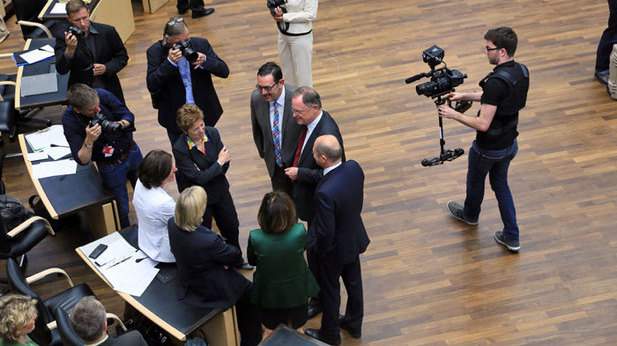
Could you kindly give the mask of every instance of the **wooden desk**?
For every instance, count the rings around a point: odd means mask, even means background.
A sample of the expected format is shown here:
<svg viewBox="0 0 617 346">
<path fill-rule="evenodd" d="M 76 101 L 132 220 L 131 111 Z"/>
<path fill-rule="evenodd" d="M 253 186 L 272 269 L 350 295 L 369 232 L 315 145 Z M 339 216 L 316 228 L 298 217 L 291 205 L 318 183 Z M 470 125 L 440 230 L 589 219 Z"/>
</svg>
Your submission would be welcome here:
<svg viewBox="0 0 617 346">
<path fill-rule="evenodd" d="M 34 108 L 66 103 L 68 82 L 69 74 L 62 75 L 57 73 L 57 92 L 36 95 L 32 95 L 24 97 L 21 96 L 21 77 L 49 73 L 52 65 L 55 67 L 55 57 L 51 57 L 53 58 L 32 64 L 20 66 L 17 73 L 15 92 L 15 108 L 18 110 L 30 109 Z M 55 39 L 28 39 L 25 44 L 24 50 L 39 48 L 48 44 L 55 48 Z"/>
<path fill-rule="evenodd" d="M 126 42 L 135 29 L 134 17 L 131 2 L 131 0 L 92 0 L 88 6 L 90 13 L 90 20 L 93 21 L 113 26 L 120 36 L 123 42 Z M 66 15 L 50 14 L 51 9 L 59 0 L 48 0 L 45 6 L 38 15 L 39 20 L 62 20 L 66 18 Z"/>
<path fill-rule="evenodd" d="M 165 284 L 156 277 L 150 284 L 139 298 L 122 292 L 117 292 L 123 299 L 141 313 L 174 337 L 176 342 L 185 341 L 190 333 L 200 328 L 207 336 L 209 345 L 218 346 L 238 345 L 237 327 L 234 308 L 223 311 L 219 309 L 211 310 L 199 309 L 176 299 L 176 290 L 179 284 L 176 278 L 177 270 L 174 264 L 159 264 L 160 271 L 172 279 Z M 133 247 L 138 248 L 137 239 L 137 229 L 132 227 L 119 232 Z M 75 251 L 89 267 L 107 284 L 111 286 L 98 269 L 78 247 Z M 106 243 L 104 238 L 91 243 L 85 246 L 92 249 L 100 243 Z"/>
<path fill-rule="evenodd" d="M 63 216 L 82 210 L 86 211 L 91 231 L 96 238 L 100 238 L 119 229 L 119 221 L 114 198 L 112 194 L 107 192 L 103 187 L 101 179 L 97 169 L 92 164 L 85 166 L 78 165 L 77 174 L 50 177 L 39 179 L 33 177 L 32 162 L 27 160 L 27 154 L 33 151 L 27 143 L 23 134 L 18 134 L 19 142 L 26 168 L 38 195 L 53 219 L 58 219 Z"/>
</svg>

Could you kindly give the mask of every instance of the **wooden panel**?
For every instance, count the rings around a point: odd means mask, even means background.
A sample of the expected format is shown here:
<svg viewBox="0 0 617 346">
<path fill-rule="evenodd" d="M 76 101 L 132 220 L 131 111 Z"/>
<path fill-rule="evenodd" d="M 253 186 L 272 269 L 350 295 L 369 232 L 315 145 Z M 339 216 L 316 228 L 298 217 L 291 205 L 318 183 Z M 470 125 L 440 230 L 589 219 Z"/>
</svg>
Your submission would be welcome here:
<svg viewBox="0 0 617 346">
<path fill-rule="evenodd" d="M 111 25 L 115 27 L 123 42 L 126 42 L 135 29 L 135 25 L 131 0 L 103 0 L 98 2 L 95 8 L 91 13 L 91 20 L 93 21 Z"/>
<path fill-rule="evenodd" d="M 145 13 L 149 13 L 151 14 L 155 12 L 169 1 L 167 0 L 142 0 L 142 3 L 144 10 Z"/>
</svg>

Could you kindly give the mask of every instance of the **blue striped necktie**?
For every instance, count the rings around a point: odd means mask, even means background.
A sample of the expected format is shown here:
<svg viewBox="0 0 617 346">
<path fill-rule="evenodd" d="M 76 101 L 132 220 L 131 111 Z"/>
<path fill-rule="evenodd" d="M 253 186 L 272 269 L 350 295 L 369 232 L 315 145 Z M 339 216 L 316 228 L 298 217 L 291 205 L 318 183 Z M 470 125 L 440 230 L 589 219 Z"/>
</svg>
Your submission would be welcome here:
<svg viewBox="0 0 617 346">
<path fill-rule="evenodd" d="M 278 104 L 276 101 L 273 103 L 274 111 L 272 133 L 274 146 L 275 160 L 277 165 L 281 167 L 283 166 L 282 162 L 281 149 L 280 138 L 279 123 L 279 119 Z"/>
</svg>

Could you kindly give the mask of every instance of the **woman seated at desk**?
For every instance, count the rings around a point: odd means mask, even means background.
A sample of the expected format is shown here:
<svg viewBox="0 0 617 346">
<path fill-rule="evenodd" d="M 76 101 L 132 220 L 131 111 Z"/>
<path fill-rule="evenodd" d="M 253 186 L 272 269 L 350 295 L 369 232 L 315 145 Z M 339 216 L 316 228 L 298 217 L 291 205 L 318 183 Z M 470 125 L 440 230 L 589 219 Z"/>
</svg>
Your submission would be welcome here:
<svg viewBox="0 0 617 346">
<path fill-rule="evenodd" d="M 180 285 L 180 291 L 176 293 L 178 299 L 195 306 L 206 309 L 227 309 L 236 304 L 238 326 L 241 336 L 241 345 L 257 345 L 261 340 L 261 326 L 257 313 L 257 307 L 250 302 L 252 283 L 232 268 L 243 262 L 241 252 L 237 247 L 226 244 L 219 235 L 202 225 L 202 217 L 207 205 L 206 191 L 201 186 L 193 186 L 184 190 L 180 195 L 176 204 L 174 218 L 170 219 L 168 223 L 171 250 L 176 259 L 178 278 Z"/>
<path fill-rule="evenodd" d="M 306 231 L 303 223 L 297 223 L 296 212 L 292 199 L 284 192 L 280 191 L 266 193 L 258 212 L 258 222 L 261 228 L 250 232 L 247 255 L 250 264 L 257 267 L 253 277 L 254 286 L 252 294 L 252 302 L 259 305 L 259 310 L 261 319 L 266 328 L 266 336 L 281 323 L 298 330 L 308 319 L 307 313 L 309 297 L 317 297 L 319 286 L 307 265 L 304 256 L 306 244 Z"/>
<path fill-rule="evenodd" d="M 138 178 L 134 191 L 133 202 L 138 221 L 138 240 L 139 248 L 143 251 L 152 259 L 159 262 L 174 263 L 175 259 L 170 249 L 167 222 L 173 216 L 175 208 L 175 200 L 162 188 L 167 184 L 175 180 L 173 175 L 177 170 L 173 162 L 172 155 L 162 150 L 154 150 L 149 152 L 139 165 L 137 174 Z"/>
<path fill-rule="evenodd" d="M 173 145 L 173 153 L 180 174 L 178 178 L 178 190 L 182 191 L 189 186 L 198 185 L 204 188 L 208 197 L 208 204 L 203 217 L 203 224 L 207 229 L 212 227 L 212 218 L 214 218 L 222 236 L 226 239 L 227 243 L 236 247 L 241 252 L 239 241 L 239 223 L 237 214 L 229 188 L 229 183 L 224 175 L 228 171 L 231 154 L 223 144 L 217 129 L 204 125 L 203 114 L 202 110 L 194 104 L 185 104 L 177 112 L 177 125 L 183 131 L 184 135 L 179 137 Z M 236 266 L 243 269 L 253 269 L 248 263 L 240 262 Z"/>
</svg>

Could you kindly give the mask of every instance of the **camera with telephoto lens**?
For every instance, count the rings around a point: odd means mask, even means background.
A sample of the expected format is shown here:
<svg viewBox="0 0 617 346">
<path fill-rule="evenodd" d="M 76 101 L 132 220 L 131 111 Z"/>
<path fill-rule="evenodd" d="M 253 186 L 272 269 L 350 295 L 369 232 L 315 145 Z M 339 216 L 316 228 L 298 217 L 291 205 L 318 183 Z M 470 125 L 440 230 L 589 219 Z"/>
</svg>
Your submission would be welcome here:
<svg viewBox="0 0 617 346">
<path fill-rule="evenodd" d="M 267 6 L 270 10 L 271 14 L 274 15 L 275 13 L 275 9 L 278 7 L 283 6 L 286 2 L 287 4 L 287 0 L 267 0 Z"/>
<path fill-rule="evenodd" d="M 77 39 L 81 39 L 84 35 L 84 33 L 82 30 L 75 26 L 69 26 L 67 30 L 67 33 L 69 33 L 76 37 Z"/>
<path fill-rule="evenodd" d="M 88 126 L 91 127 L 97 125 L 98 123 L 101 127 L 102 132 L 111 133 L 117 132 L 118 131 L 122 129 L 122 125 L 120 123 L 107 120 L 104 115 L 100 113 L 96 113 L 93 117 L 94 118 L 90 121 Z"/>
<path fill-rule="evenodd" d="M 195 62 L 198 58 L 198 54 L 193 48 L 191 43 L 187 40 L 183 40 L 176 43 L 176 44 L 173 49 L 179 49 L 182 53 L 185 58 L 191 63 Z"/>
</svg>

